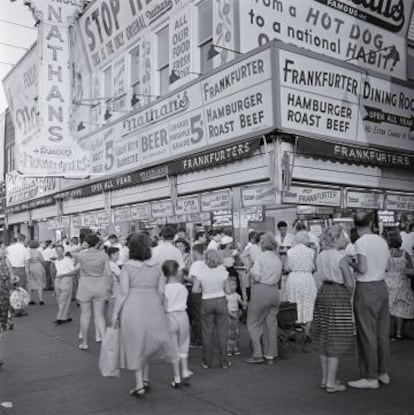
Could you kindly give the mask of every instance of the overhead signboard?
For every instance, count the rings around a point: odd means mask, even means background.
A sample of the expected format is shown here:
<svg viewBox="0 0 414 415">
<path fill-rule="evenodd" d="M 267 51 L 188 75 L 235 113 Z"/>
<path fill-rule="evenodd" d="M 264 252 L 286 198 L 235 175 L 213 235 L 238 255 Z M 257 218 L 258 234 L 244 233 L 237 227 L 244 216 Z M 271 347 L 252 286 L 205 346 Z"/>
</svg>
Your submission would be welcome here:
<svg viewBox="0 0 414 415">
<path fill-rule="evenodd" d="M 340 206 L 341 200 L 341 193 L 340 189 L 328 188 L 313 187 L 291 186 L 289 190 L 282 193 L 282 199 L 283 203 L 288 203 L 300 205 L 329 206 Z"/>
<path fill-rule="evenodd" d="M 177 198 L 176 204 L 175 207 L 175 215 L 182 215 L 186 214 L 199 213 L 200 211 L 200 200 L 198 195 L 194 195 L 196 196 L 190 196 Z"/>
<path fill-rule="evenodd" d="M 22 176 L 16 172 L 6 173 L 6 203 L 8 207 L 26 202 L 34 201 L 32 200 L 38 198 L 50 195 L 58 191 L 58 180 L 52 177 L 39 178 Z"/>
<path fill-rule="evenodd" d="M 229 189 L 205 193 L 201 194 L 201 210 L 204 212 L 209 212 L 221 210 L 227 210 L 231 209 L 231 193 Z"/>
<path fill-rule="evenodd" d="M 392 0 L 379 2 L 348 0 L 337 1 L 323 0 L 286 0 L 280 1 L 244 0 L 239 2 L 240 34 L 240 46 L 242 52 L 246 52 L 275 39 L 343 61 L 350 61 L 365 68 L 406 80 L 406 35 L 412 9 L 412 1 Z"/>
<path fill-rule="evenodd" d="M 384 146 L 414 152 L 414 90 L 410 84 L 399 83 L 364 75 L 360 71 L 346 68 L 337 64 L 326 62 L 321 63 L 320 59 L 279 48 L 278 52 L 280 95 L 280 128 L 288 132 L 364 144 Z"/>
<path fill-rule="evenodd" d="M 231 65 L 155 103 L 151 106 L 83 139 L 81 143 L 93 153 L 93 174 L 112 174 L 159 163 L 169 159 L 195 153 L 208 146 L 223 144 L 233 139 L 239 141 L 244 138 L 262 134 L 272 130 L 274 126 L 271 49 L 266 48 Z"/>
<path fill-rule="evenodd" d="M 70 40 L 69 31 L 77 15 L 82 9 L 82 1 L 68 1 L 54 2 L 39 0 L 25 1 L 38 20 L 38 65 L 37 69 L 38 93 L 36 97 L 38 120 L 38 127 L 33 134 L 29 134 L 23 140 L 21 135 L 16 135 L 16 147 L 17 155 L 16 160 L 17 170 L 26 175 L 41 177 L 49 176 L 82 177 L 90 175 L 90 152 L 81 147 L 70 131 L 71 83 L 71 68 L 69 64 L 70 48 Z"/>
<path fill-rule="evenodd" d="M 151 217 L 151 207 L 150 203 L 143 203 L 135 205 L 134 205 L 130 207 L 131 220 L 142 220 L 140 221 L 149 220 Z"/>
<path fill-rule="evenodd" d="M 414 151 L 414 88 L 399 84 L 370 76 L 365 78 L 362 84 L 359 122 L 358 131 L 358 140 L 373 144 Z"/>
<path fill-rule="evenodd" d="M 171 200 L 161 200 L 159 201 L 155 201 L 151 203 L 151 206 L 152 218 L 165 218 L 169 216 L 173 216 L 174 214 L 173 205 Z"/>
<path fill-rule="evenodd" d="M 395 211 L 414 211 L 414 194 L 397 194 L 387 193 L 385 203 L 385 209 Z"/>
<path fill-rule="evenodd" d="M 346 193 L 345 203 L 347 208 L 355 208 L 378 209 L 383 209 L 384 205 L 384 194 L 375 192 L 365 191 L 357 191 L 347 190 Z"/>
<path fill-rule="evenodd" d="M 113 209 L 113 214 L 114 222 L 123 222 L 130 221 L 131 219 L 131 211 L 129 206 L 125 206 L 127 207 L 122 207 Z"/>
<path fill-rule="evenodd" d="M 263 184 L 247 186 L 242 188 L 242 203 L 243 207 L 257 206 L 264 205 L 276 205 L 276 188 L 270 183 L 265 183 Z"/>
<path fill-rule="evenodd" d="M 376 148 L 358 146 L 347 144 L 342 144 L 319 140 L 315 140 L 306 138 L 302 138 L 298 140 L 297 154 L 312 155 L 324 158 L 337 159 L 352 163 L 359 163 L 365 165 L 369 165 L 383 167 L 414 170 L 414 156 L 407 154 Z"/>
<path fill-rule="evenodd" d="M 89 6 L 80 18 L 80 25 L 82 34 L 91 68 L 96 68 L 104 66 L 105 64 L 137 42 L 140 37 L 170 14 L 189 2 L 189 0 L 154 0 L 148 1 L 103 0 L 94 2 Z"/>
</svg>

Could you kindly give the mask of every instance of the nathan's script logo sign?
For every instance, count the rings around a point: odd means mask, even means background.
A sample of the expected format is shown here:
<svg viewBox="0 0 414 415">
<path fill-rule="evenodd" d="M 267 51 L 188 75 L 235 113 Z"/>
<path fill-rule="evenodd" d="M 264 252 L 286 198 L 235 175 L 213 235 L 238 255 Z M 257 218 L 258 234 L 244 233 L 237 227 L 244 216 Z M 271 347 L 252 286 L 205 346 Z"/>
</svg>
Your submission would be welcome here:
<svg viewBox="0 0 414 415">
<path fill-rule="evenodd" d="M 343 13 L 348 16 L 351 16 L 362 21 L 375 25 L 395 33 L 400 32 L 404 26 L 405 22 L 405 17 L 404 0 L 387 0 L 383 1 L 373 0 L 350 0 L 346 1 L 328 0 L 314 0 L 320 3 Z"/>
<path fill-rule="evenodd" d="M 364 121 L 368 121 L 379 124 L 383 123 L 387 123 L 399 126 L 406 127 L 410 128 L 410 132 L 414 130 L 414 116 L 408 117 L 403 116 L 382 111 L 381 109 L 367 106 L 363 106 L 367 112 L 367 115 L 363 119 Z"/>
</svg>

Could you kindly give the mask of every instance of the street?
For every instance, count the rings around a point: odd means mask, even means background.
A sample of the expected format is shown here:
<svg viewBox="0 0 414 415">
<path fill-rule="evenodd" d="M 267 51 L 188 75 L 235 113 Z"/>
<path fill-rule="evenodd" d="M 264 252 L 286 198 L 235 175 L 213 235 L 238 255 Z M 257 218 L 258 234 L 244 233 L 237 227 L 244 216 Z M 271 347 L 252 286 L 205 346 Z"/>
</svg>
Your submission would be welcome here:
<svg viewBox="0 0 414 415">
<path fill-rule="evenodd" d="M 103 378 L 98 371 L 99 346 L 90 340 L 91 350 L 84 352 L 78 349 L 79 308 L 72 303 L 73 323 L 57 326 L 53 324 L 56 309 L 52 292 L 46 292 L 45 307 L 31 306 L 28 317 L 14 318 L 14 331 L 8 332 L 0 341 L 0 356 L 6 362 L 0 373 L 0 402 L 12 401 L 13 405 L 11 409 L 0 408 L 0 414 L 15 415 L 81 415 L 140 414 L 144 415 L 207 414 L 221 415 L 318 414 L 410 415 L 414 413 L 413 402 L 414 340 L 406 340 L 392 343 L 392 359 L 391 384 L 372 391 L 347 390 L 341 393 L 329 394 L 319 388 L 320 375 L 318 353 L 305 354 L 295 350 L 291 359 L 277 361 L 274 366 L 262 365 L 248 365 L 244 361 L 248 354 L 248 342 L 246 330 L 242 325 L 242 356 L 232 358 L 233 365 L 229 370 L 217 369 L 201 369 L 201 349 L 191 349 L 190 368 L 195 372 L 191 386 L 175 390 L 168 386 L 172 379 L 172 369 L 167 365 L 155 365 L 151 367 L 150 377 L 153 385 L 152 391 L 142 400 L 130 398 L 127 393 L 133 385 L 133 374 L 124 371 L 119 378 Z M 344 381 L 358 377 L 357 359 L 343 360 L 339 372 L 340 379 Z"/>
</svg>

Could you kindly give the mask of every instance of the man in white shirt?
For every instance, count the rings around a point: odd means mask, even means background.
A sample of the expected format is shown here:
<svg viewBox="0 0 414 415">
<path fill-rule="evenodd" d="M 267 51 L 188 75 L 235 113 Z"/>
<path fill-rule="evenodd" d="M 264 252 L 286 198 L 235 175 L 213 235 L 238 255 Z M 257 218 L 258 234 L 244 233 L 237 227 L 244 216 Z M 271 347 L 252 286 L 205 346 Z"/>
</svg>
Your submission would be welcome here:
<svg viewBox="0 0 414 415">
<path fill-rule="evenodd" d="M 218 250 L 220 247 L 220 243 L 224 235 L 223 231 L 220 229 L 214 229 L 211 233 L 211 239 L 207 247 L 207 250 L 214 249 L 214 250 Z"/>
<path fill-rule="evenodd" d="M 154 258 L 159 261 L 160 267 L 167 260 L 174 260 L 178 262 L 180 271 L 185 268 L 182 254 L 180 250 L 173 245 L 175 233 L 174 229 L 171 226 L 167 225 L 161 230 L 160 235 L 162 239 L 157 246 L 153 249 L 152 253 Z"/>
<path fill-rule="evenodd" d="M 19 234 L 16 242 L 11 245 L 7 248 L 7 257 L 13 269 L 14 275 L 19 277 L 19 280 L 16 285 L 23 288 L 27 289 L 27 276 L 25 268 L 25 261 L 30 257 L 28 249 L 24 246 L 25 239 L 25 235 Z"/>
<path fill-rule="evenodd" d="M 284 252 L 285 252 L 294 245 L 294 235 L 290 233 L 287 232 L 288 226 L 286 222 L 282 221 L 278 222 L 277 227 L 279 232 L 275 238 L 280 250 Z"/>
<path fill-rule="evenodd" d="M 58 312 L 55 324 L 60 325 L 60 324 L 72 321 L 72 320 L 69 316 L 69 310 L 71 301 L 73 285 L 73 278 L 77 271 L 71 258 L 65 255 L 64 248 L 63 246 L 56 246 L 57 259 L 55 260 L 56 276 L 54 283 L 55 287 L 55 293 L 58 306 Z"/>
<path fill-rule="evenodd" d="M 384 239 L 372 233 L 371 228 L 373 220 L 372 213 L 362 211 L 355 214 L 354 221 L 360 237 L 355 243 L 356 262 L 350 262 L 351 267 L 355 269 L 356 285 L 354 299 L 354 306 L 357 334 L 357 341 L 360 371 L 361 379 L 348 382 L 349 386 L 361 389 L 379 389 L 379 383 L 390 384 L 390 379 L 388 374 L 390 353 L 389 340 L 390 318 L 388 296 L 388 290 L 384 280 L 387 264 L 390 254 L 388 246 Z"/>
</svg>

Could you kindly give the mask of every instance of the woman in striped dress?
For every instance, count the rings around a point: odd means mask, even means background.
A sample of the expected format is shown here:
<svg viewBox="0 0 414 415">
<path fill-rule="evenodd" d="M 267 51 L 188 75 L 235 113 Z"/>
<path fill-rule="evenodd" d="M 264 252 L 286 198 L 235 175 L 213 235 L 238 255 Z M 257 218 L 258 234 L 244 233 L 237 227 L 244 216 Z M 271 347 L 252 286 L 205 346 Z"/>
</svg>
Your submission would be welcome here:
<svg viewBox="0 0 414 415">
<path fill-rule="evenodd" d="M 320 240 L 322 252 L 317 256 L 316 264 L 323 283 L 318 292 L 315 304 L 312 331 L 314 343 L 320 351 L 320 355 L 322 370 L 322 376 L 321 387 L 328 392 L 340 392 L 347 388 L 336 379 L 339 360 L 339 356 L 354 355 L 353 323 L 352 316 L 351 296 L 353 287 L 353 280 L 348 260 L 338 251 L 347 246 L 348 241 L 341 226 L 334 225 L 324 230 Z"/>
</svg>

